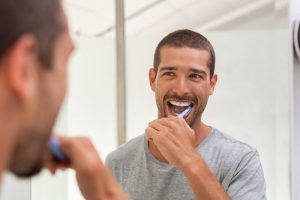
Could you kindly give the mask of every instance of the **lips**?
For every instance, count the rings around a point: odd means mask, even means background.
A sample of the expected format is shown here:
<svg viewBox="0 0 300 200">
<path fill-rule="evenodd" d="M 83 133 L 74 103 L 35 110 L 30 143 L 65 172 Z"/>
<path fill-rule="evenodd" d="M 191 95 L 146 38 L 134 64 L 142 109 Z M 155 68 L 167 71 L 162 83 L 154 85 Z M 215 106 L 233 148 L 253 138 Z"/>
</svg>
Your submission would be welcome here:
<svg viewBox="0 0 300 200">
<path fill-rule="evenodd" d="M 167 113 L 173 115 L 173 116 L 177 116 L 180 113 L 186 109 L 190 106 L 193 107 L 193 102 L 189 101 L 172 100 L 168 100 L 167 103 Z"/>
</svg>

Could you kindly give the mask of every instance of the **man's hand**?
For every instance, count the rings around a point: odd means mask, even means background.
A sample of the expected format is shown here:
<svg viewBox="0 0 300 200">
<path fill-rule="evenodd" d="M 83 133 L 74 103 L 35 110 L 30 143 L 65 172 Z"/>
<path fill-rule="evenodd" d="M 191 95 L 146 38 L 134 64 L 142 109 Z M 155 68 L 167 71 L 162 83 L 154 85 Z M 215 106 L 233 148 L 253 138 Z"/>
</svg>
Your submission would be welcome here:
<svg viewBox="0 0 300 200">
<path fill-rule="evenodd" d="M 230 200 L 230 198 L 219 183 L 210 170 L 201 156 L 196 152 L 195 147 L 196 138 L 194 130 L 190 128 L 184 119 L 171 117 L 167 118 L 163 118 L 152 121 L 146 129 L 146 136 L 151 143 L 152 141 L 165 159 L 181 171 L 187 179 L 195 195 L 196 199 L 200 200 Z"/>
<path fill-rule="evenodd" d="M 195 150 L 195 133 L 193 129 L 188 125 L 184 119 L 180 118 L 172 117 L 167 118 L 163 118 L 155 120 L 149 123 L 148 127 L 146 129 L 146 136 L 150 142 L 153 142 L 160 152 L 169 163 L 173 165 L 179 169 L 181 169 L 191 162 L 191 155 L 198 154 Z"/>
<path fill-rule="evenodd" d="M 58 168 L 71 168 L 75 170 L 76 174 L 77 181 L 82 194 L 88 200 L 113 199 L 127 199 L 126 195 L 122 191 L 119 187 L 110 173 L 110 171 L 105 167 L 97 153 L 96 149 L 88 138 L 75 138 L 61 137 L 60 135 L 59 140 L 61 148 L 64 153 L 69 159 L 71 163 L 61 163 L 52 161 L 48 164 L 50 171 L 54 172 Z"/>
</svg>

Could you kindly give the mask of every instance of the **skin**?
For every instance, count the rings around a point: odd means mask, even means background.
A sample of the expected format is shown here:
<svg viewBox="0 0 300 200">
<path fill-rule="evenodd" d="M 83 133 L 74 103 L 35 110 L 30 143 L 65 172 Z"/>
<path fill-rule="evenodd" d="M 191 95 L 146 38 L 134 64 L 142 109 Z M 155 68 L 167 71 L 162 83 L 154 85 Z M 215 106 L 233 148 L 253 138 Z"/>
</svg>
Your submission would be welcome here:
<svg viewBox="0 0 300 200">
<path fill-rule="evenodd" d="M 55 161 L 49 152 L 48 141 L 58 113 L 66 92 L 67 82 L 67 64 L 70 55 L 74 47 L 71 39 L 66 20 L 64 15 L 65 28 L 55 41 L 52 68 L 50 69 L 45 68 L 39 59 L 37 51 L 37 42 L 33 35 L 28 34 L 20 36 L 19 38 L 0 60 L 0 144 L 1 148 L 0 155 L 0 180 L 3 172 L 8 169 L 19 176 L 27 177 L 38 173 L 43 167 L 47 167 L 53 174 L 58 169 L 73 168 L 76 172 L 76 177 L 80 189 L 86 200 L 111 199 L 127 199 L 126 195 L 123 193 L 99 157 L 96 150 L 90 140 L 86 138 L 75 138 L 59 137 L 62 149 L 66 155 L 70 159 L 70 163 L 60 163 Z"/>
<path fill-rule="evenodd" d="M 104 199 L 115 200 L 127 200 L 128 198 L 124 192 L 120 188 L 117 183 L 112 176 L 108 168 L 104 165 L 99 157 L 95 148 L 90 139 L 82 137 L 70 138 L 60 136 L 59 138 L 62 150 L 67 155 L 70 160 L 70 164 L 62 163 L 57 163 L 50 159 L 48 159 L 47 166 L 52 173 L 54 174 L 57 169 L 62 169 L 71 168 L 76 171 L 76 177 L 79 188 L 83 196 L 88 200 L 100 200 Z"/>
<path fill-rule="evenodd" d="M 158 119 L 149 123 L 146 129 L 146 136 L 148 140 L 148 147 L 151 153 L 157 160 L 174 166 L 181 171 L 186 177 L 197 199 L 205 200 L 230 199 L 227 194 L 217 180 L 213 175 L 203 159 L 195 149 L 210 133 L 211 128 L 201 121 L 203 112 L 206 106 L 209 96 L 213 94 L 214 89 L 217 82 L 217 75 L 210 76 L 210 71 L 207 65 L 209 59 L 209 55 L 207 51 L 185 47 L 179 48 L 167 46 L 161 48 L 161 60 L 157 72 L 151 67 L 149 74 L 150 87 L 155 93 L 158 110 Z M 193 106 L 191 112 L 183 119 L 179 119 L 167 103 L 171 100 L 175 100 L 181 102 L 191 102 Z"/>
</svg>

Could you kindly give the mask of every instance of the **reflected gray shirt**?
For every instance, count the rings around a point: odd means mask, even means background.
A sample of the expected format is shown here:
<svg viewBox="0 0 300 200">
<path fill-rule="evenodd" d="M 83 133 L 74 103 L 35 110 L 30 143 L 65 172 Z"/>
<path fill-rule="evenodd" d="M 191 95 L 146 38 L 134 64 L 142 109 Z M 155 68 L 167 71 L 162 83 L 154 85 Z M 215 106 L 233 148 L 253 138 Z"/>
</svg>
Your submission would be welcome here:
<svg viewBox="0 0 300 200">
<path fill-rule="evenodd" d="M 161 162 L 154 158 L 148 149 L 148 143 L 143 134 L 120 146 L 119 148 L 108 155 L 106 163 L 123 189 L 129 196 L 133 200 L 191 200 L 196 199 L 188 182 L 184 175 L 174 167 L 168 164 Z M 198 153 L 202 156 L 211 171 L 225 190 L 233 200 L 266 200 L 266 190 L 264 177 L 258 153 L 254 148 L 231 137 L 213 128 L 208 136 L 196 149 Z"/>
</svg>

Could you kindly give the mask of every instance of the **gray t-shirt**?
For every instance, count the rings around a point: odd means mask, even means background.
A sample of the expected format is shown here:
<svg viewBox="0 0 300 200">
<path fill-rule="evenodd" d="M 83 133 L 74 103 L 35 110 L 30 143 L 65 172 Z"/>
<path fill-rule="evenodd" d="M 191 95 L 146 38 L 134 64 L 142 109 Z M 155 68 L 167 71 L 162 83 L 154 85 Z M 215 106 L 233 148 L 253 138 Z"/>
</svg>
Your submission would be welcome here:
<svg viewBox="0 0 300 200">
<path fill-rule="evenodd" d="M 106 163 L 123 189 L 129 196 L 133 200 L 191 200 L 195 198 L 191 188 L 184 175 L 174 167 L 168 164 L 161 162 L 154 158 L 148 149 L 148 143 L 143 134 L 120 146 L 119 148 L 108 155 Z M 225 190 L 233 200 L 266 200 L 266 190 L 264 177 L 258 153 L 254 148 L 246 144 L 236 140 L 229 136 L 224 134 L 213 128 L 208 136 L 196 149 L 203 158 L 214 175 Z"/>
</svg>

